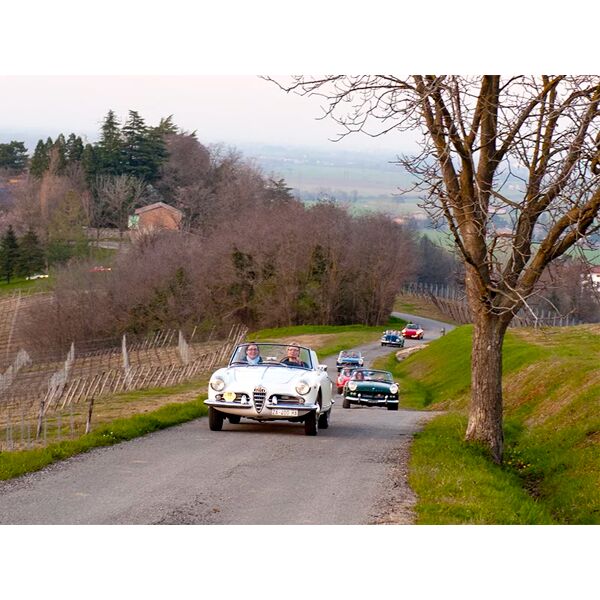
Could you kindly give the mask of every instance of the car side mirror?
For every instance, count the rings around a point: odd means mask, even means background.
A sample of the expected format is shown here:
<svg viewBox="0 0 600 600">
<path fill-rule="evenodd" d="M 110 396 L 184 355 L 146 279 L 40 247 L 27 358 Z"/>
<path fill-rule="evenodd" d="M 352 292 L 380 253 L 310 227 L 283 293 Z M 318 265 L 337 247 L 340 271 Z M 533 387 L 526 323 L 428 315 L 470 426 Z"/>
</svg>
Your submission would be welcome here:
<svg viewBox="0 0 600 600">
<path fill-rule="evenodd" d="M 328 366 L 324 364 L 319 364 L 318 366 L 318 370 L 323 372 L 327 372 Z"/>
</svg>

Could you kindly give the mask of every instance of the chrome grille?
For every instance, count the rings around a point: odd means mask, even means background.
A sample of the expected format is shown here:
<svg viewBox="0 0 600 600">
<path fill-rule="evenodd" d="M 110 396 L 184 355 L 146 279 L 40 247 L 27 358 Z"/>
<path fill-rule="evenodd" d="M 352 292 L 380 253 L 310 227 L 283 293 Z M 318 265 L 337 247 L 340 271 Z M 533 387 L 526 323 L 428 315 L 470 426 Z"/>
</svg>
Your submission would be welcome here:
<svg viewBox="0 0 600 600">
<path fill-rule="evenodd" d="M 257 412 L 261 412 L 265 402 L 266 398 L 266 389 L 260 386 L 255 388 L 254 389 L 253 396 L 253 400 L 255 408 Z"/>
</svg>

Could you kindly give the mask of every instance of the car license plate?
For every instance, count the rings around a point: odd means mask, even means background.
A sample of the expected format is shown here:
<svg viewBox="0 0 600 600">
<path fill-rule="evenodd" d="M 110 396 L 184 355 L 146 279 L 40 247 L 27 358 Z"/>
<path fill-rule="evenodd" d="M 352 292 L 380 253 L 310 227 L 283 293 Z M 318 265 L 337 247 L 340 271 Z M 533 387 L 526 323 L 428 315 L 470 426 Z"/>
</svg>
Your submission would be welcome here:
<svg viewBox="0 0 600 600">
<path fill-rule="evenodd" d="M 296 409 L 272 409 L 272 414 L 276 416 L 298 416 L 298 410 Z"/>
</svg>

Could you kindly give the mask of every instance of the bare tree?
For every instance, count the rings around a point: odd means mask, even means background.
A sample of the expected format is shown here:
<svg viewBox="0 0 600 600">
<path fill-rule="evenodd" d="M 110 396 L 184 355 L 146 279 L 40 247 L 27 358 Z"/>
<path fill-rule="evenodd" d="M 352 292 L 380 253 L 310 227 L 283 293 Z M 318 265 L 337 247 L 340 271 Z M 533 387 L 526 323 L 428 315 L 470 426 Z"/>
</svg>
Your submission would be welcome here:
<svg viewBox="0 0 600 600">
<path fill-rule="evenodd" d="M 333 118 L 342 126 L 341 136 L 360 131 L 376 137 L 394 129 L 420 131 L 423 137 L 418 155 L 399 157 L 399 162 L 417 178 L 417 186 L 424 194 L 425 205 L 434 219 L 446 221 L 465 266 L 467 295 L 474 321 L 472 352 L 471 400 L 466 440 L 481 442 L 489 448 L 495 461 L 501 462 L 503 453 L 502 402 L 502 347 L 506 330 L 516 312 L 527 304 L 545 267 L 570 249 L 577 242 L 599 228 L 598 215 L 600 208 L 600 76 L 423 76 L 401 77 L 386 75 L 360 76 L 336 76 L 319 78 L 295 77 L 288 83 L 276 82 L 283 90 L 322 97 L 325 115 Z M 497 229 L 493 216 L 500 208 L 509 217 L 511 226 Z"/>
<path fill-rule="evenodd" d="M 101 205 L 105 211 L 105 218 L 107 223 L 118 228 L 121 236 L 128 226 L 128 217 L 131 210 L 139 205 L 146 192 L 146 184 L 141 180 L 129 175 L 102 175 L 97 178 L 95 188 Z"/>
</svg>

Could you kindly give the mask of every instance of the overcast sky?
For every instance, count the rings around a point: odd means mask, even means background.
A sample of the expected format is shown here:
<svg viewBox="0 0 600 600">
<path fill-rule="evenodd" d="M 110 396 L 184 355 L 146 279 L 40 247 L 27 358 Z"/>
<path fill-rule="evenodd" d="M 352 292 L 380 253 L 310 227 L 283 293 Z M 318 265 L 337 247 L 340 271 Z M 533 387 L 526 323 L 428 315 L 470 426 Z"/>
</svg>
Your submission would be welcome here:
<svg viewBox="0 0 600 600">
<path fill-rule="evenodd" d="M 296 94 L 286 94 L 275 85 L 254 75 L 156 76 L 22 76 L 0 76 L 0 138 L 23 132 L 33 132 L 54 137 L 60 132 L 87 135 L 91 142 L 97 137 L 102 119 L 110 109 L 114 110 L 121 121 L 125 122 L 129 110 L 137 110 L 149 125 L 156 125 L 161 118 L 172 114 L 174 122 L 185 130 L 196 131 L 200 142 L 234 145 L 253 142 L 258 143 L 335 148 L 330 139 L 337 137 L 340 129 L 329 119 L 319 120 L 322 111 L 316 98 L 301 97 Z M 388 135 L 376 140 L 357 134 L 346 138 L 335 146 L 348 150 L 379 150 L 400 151 L 412 144 L 410 135 Z"/>
</svg>

